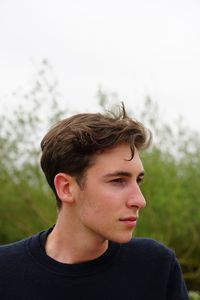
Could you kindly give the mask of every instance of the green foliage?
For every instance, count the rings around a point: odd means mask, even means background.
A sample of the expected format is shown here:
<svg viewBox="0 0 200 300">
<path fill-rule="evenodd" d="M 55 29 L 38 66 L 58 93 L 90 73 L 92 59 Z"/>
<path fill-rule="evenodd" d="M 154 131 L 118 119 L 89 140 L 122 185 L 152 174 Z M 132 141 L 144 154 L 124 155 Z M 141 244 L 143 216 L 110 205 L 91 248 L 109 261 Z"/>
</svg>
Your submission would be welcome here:
<svg viewBox="0 0 200 300">
<path fill-rule="evenodd" d="M 55 222 L 56 211 L 54 198 L 39 167 L 39 156 L 40 154 L 39 143 L 41 139 L 41 128 L 47 128 L 64 114 L 58 104 L 59 96 L 57 89 L 57 81 L 52 76 L 52 72 L 48 62 L 44 60 L 37 75 L 36 79 L 28 91 L 22 91 L 21 94 L 14 94 L 14 97 L 18 97 L 23 104 L 16 109 L 10 118 L 5 115 L 1 116 L 0 120 L 0 181 L 1 183 L 0 196 L 1 216 L 0 221 L 0 243 L 6 243 L 21 239 L 38 231 L 48 227 Z"/>
<path fill-rule="evenodd" d="M 189 299 L 192 300 L 200 300 L 200 293 L 199 292 L 191 291 L 189 293 Z"/>
<path fill-rule="evenodd" d="M 200 266 L 199 262 L 200 258 L 200 197 L 199 199 L 200 191 L 199 179 L 200 173 L 200 139 L 199 134 L 193 131 L 180 122 L 173 128 L 163 123 L 159 117 L 159 113 L 155 110 L 156 114 L 151 113 L 151 122 L 143 120 L 144 123 L 148 123 L 151 127 L 153 132 L 157 134 L 156 139 L 151 148 L 142 154 L 143 161 L 146 172 L 146 177 L 142 188 L 147 200 L 148 209 L 146 209 L 142 212 L 139 225 L 137 229 L 137 235 L 144 236 L 148 236 L 159 240 L 174 249 L 181 264 L 188 287 L 195 289 L 200 289 Z M 148 103 L 145 107 L 155 105 L 147 98 Z"/>
<path fill-rule="evenodd" d="M 142 211 L 136 235 L 152 237 L 159 240 L 175 250 L 182 267 L 188 288 L 194 290 L 200 290 L 200 267 L 199 263 L 200 255 L 200 187 L 199 183 L 200 169 L 200 136 L 185 125 L 181 118 L 175 125 L 164 123 L 159 115 L 158 107 L 148 96 L 143 105 L 143 110 L 133 115 L 151 129 L 155 140 L 149 150 L 142 153 L 142 157 L 146 174 L 142 188 L 147 200 L 147 209 Z M 5 243 L 15 241 L 52 225 L 55 221 L 56 213 L 54 196 L 49 189 L 39 166 L 39 157 L 40 153 L 39 142 L 49 126 L 68 113 L 60 109 L 57 81 L 52 78 L 52 72 L 47 61 L 43 61 L 41 68 L 31 89 L 20 96 L 22 100 L 28 101 L 30 105 L 19 106 L 11 118 L 4 115 L 0 117 L 0 181 L 1 185 L 0 194 L 1 217 L 0 222 L 0 243 Z M 99 89 L 98 93 L 99 105 L 103 110 L 111 97 L 113 102 L 119 102 L 116 94 L 109 95 Z M 195 294 L 190 293 L 191 299 L 196 299 Z"/>
</svg>

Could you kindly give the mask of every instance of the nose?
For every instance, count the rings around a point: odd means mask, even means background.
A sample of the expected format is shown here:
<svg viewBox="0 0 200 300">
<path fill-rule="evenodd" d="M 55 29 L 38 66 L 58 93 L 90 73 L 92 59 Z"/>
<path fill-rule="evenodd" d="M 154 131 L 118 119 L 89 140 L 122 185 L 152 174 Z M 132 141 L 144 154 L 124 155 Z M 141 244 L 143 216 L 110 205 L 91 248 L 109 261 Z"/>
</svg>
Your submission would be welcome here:
<svg viewBox="0 0 200 300">
<path fill-rule="evenodd" d="M 135 207 L 141 209 L 146 207 L 146 201 L 141 191 L 139 186 L 136 184 L 134 188 L 129 196 L 127 202 L 127 207 L 130 208 Z"/>
</svg>

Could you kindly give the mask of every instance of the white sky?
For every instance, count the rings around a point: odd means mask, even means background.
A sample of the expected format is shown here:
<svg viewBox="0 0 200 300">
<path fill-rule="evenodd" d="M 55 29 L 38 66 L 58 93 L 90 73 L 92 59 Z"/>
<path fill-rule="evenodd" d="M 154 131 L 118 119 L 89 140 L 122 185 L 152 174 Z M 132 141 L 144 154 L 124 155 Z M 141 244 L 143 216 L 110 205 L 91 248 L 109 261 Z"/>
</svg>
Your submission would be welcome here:
<svg viewBox="0 0 200 300">
<path fill-rule="evenodd" d="M 132 111 L 148 95 L 158 103 L 165 117 L 175 118 L 180 114 L 184 116 L 186 121 L 195 129 L 200 130 L 199 104 L 200 98 L 200 0 L 103 0 L 99 1 L 95 0 L 0 0 L 0 110 L 18 105 L 12 98 L 12 103 L 7 103 L 7 95 L 16 90 L 20 86 L 25 86 L 33 77 L 35 68 L 44 57 L 50 62 L 59 81 L 59 88 L 63 95 L 68 107 L 81 111 L 87 108 L 92 110 L 97 102 L 96 93 L 99 85 L 109 92 L 117 92 L 119 96 Z"/>
</svg>

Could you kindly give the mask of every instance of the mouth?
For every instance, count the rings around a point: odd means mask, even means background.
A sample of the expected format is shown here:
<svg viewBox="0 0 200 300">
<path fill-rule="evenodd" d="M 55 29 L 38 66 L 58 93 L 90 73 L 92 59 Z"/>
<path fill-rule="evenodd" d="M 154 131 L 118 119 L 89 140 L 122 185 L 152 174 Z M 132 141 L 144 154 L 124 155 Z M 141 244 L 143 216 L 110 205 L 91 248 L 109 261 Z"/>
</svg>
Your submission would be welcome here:
<svg viewBox="0 0 200 300">
<path fill-rule="evenodd" d="M 137 221 L 138 218 L 133 216 L 131 216 L 129 217 L 120 219 L 119 221 L 123 223 L 129 227 L 136 227 Z"/>
</svg>

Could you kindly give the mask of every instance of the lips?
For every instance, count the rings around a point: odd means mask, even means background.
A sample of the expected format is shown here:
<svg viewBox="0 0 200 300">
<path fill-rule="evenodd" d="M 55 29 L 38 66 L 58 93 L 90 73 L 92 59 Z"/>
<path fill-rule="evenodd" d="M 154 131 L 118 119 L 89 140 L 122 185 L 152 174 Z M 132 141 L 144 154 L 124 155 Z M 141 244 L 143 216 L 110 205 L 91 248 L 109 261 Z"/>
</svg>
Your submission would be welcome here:
<svg viewBox="0 0 200 300">
<path fill-rule="evenodd" d="M 137 219 L 137 217 L 131 216 L 129 217 L 125 217 L 127 218 L 120 219 L 120 221 L 136 221 Z"/>
<path fill-rule="evenodd" d="M 131 217 L 127 217 L 125 218 L 119 220 L 121 221 L 128 221 L 132 222 L 137 221 L 138 218 L 133 216 L 129 216 Z"/>
<path fill-rule="evenodd" d="M 137 217 L 131 216 L 129 217 L 128 217 L 120 219 L 120 221 L 129 227 L 133 228 L 134 227 L 136 226 L 137 222 Z"/>
</svg>

